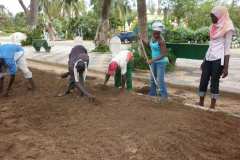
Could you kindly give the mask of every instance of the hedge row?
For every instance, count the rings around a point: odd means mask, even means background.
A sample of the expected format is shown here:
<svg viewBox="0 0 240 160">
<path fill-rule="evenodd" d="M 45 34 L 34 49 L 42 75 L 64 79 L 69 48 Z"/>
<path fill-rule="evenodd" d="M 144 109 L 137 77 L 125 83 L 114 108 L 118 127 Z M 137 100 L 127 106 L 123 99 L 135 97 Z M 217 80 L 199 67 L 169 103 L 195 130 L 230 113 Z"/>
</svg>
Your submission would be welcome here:
<svg viewBox="0 0 240 160">
<path fill-rule="evenodd" d="M 200 28 L 195 31 L 192 30 L 188 28 L 183 27 L 179 27 L 175 29 L 167 29 L 165 33 L 164 34 L 165 39 L 167 42 L 178 43 L 190 43 L 188 42 L 195 43 L 207 43 L 209 40 L 209 27 L 204 27 Z"/>
</svg>

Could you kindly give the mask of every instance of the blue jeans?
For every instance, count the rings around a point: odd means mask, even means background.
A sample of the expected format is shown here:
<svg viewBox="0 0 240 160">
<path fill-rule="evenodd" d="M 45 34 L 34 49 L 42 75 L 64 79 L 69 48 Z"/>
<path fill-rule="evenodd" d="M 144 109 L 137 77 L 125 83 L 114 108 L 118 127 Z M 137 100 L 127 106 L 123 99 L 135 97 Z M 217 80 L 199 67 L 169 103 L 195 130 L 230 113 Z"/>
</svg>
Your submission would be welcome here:
<svg viewBox="0 0 240 160">
<path fill-rule="evenodd" d="M 165 74 L 166 64 L 164 63 L 153 63 L 151 66 L 152 69 L 157 82 L 159 87 L 160 87 L 160 96 L 163 98 L 167 98 L 168 96 L 167 90 L 167 86 L 165 82 Z M 153 78 L 151 74 L 150 84 L 150 88 L 149 95 L 152 96 L 157 96 L 157 88 L 156 86 Z"/>
</svg>

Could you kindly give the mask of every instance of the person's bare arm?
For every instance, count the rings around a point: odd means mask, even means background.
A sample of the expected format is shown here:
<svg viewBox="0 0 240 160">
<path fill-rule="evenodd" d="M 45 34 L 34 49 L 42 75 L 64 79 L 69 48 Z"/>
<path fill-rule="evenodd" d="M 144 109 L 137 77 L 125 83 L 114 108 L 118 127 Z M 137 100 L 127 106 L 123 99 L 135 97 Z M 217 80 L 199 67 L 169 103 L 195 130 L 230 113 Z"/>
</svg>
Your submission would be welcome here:
<svg viewBox="0 0 240 160">
<path fill-rule="evenodd" d="M 71 89 L 72 89 L 74 84 L 70 83 L 69 83 L 67 88 L 65 92 L 64 93 L 60 93 L 56 96 L 60 97 L 68 95 L 71 91 Z"/>
<path fill-rule="evenodd" d="M 0 95 L 3 91 L 4 87 L 3 88 L 4 84 L 4 77 L 1 77 L 0 80 Z"/>
<path fill-rule="evenodd" d="M 6 92 L 5 91 L 4 96 L 8 96 L 9 95 L 9 91 L 10 91 L 13 84 L 15 80 L 15 75 L 11 75 L 10 78 L 8 86 Z"/>
<path fill-rule="evenodd" d="M 230 56 L 230 50 L 232 39 L 233 33 L 234 32 L 230 31 L 226 33 L 225 37 L 224 52 L 225 56 L 224 57 L 224 68 L 222 74 L 222 78 L 226 78 L 228 75 L 229 62 Z"/>
<path fill-rule="evenodd" d="M 86 96 L 92 101 L 93 100 L 95 100 L 95 97 L 87 91 L 81 82 L 76 82 L 75 84 L 78 90 L 84 94 Z"/>
<path fill-rule="evenodd" d="M 168 50 L 164 41 L 160 40 L 159 39 L 159 43 L 161 50 L 161 55 L 151 60 L 150 59 L 148 63 L 150 64 L 156 61 L 160 60 L 165 57 L 167 56 Z"/>
<path fill-rule="evenodd" d="M 61 74 L 61 78 L 67 78 L 70 74 L 70 72 L 66 72 L 66 73 Z"/>
<path fill-rule="evenodd" d="M 225 55 L 224 62 L 224 66 L 222 76 L 222 78 L 226 78 L 228 76 L 228 72 L 229 64 L 230 55 Z"/>
<path fill-rule="evenodd" d="M 106 85 L 110 78 L 110 75 L 108 74 L 106 74 L 105 78 L 104 85 Z"/>
</svg>

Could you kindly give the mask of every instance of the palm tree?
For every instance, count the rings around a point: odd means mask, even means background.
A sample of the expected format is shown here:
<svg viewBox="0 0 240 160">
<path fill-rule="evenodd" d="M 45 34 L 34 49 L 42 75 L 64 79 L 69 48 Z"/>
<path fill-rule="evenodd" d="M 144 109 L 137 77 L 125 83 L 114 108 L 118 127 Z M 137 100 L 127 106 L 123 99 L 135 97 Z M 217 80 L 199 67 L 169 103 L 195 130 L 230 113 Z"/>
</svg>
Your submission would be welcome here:
<svg viewBox="0 0 240 160">
<path fill-rule="evenodd" d="M 59 17 L 61 16 L 61 12 L 60 12 L 62 8 L 62 2 L 58 0 L 40 0 L 40 7 L 43 14 L 46 28 L 47 32 L 48 30 L 50 40 L 54 40 L 57 39 L 57 33 L 55 31 L 53 24 L 52 24 L 54 19 Z"/>
<path fill-rule="evenodd" d="M 101 13 L 101 17 L 100 22 L 98 26 L 95 38 L 95 42 L 96 46 L 103 45 L 108 45 L 108 34 L 110 26 L 109 25 L 109 21 L 110 11 L 112 0 L 103 0 L 102 5 Z"/>
<path fill-rule="evenodd" d="M 153 0 L 149 0 L 148 3 L 148 9 L 152 15 L 153 14 L 155 13 L 155 2 L 154 4 Z"/>
<path fill-rule="evenodd" d="M 157 14 L 160 15 L 161 13 L 161 0 L 158 0 L 158 5 Z"/>
<path fill-rule="evenodd" d="M 85 12 L 85 5 L 84 0 L 39 0 L 40 2 L 40 6 L 44 9 L 42 10 L 52 17 L 59 17 L 60 15 L 64 17 L 66 17 L 66 16 L 71 18 L 80 16 L 81 15 Z M 52 13 L 49 13 L 50 12 Z"/>
<path fill-rule="evenodd" d="M 61 16 L 62 4 L 62 2 L 58 0 L 39 0 L 41 10 L 43 14 L 47 16 L 47 18 L 51 21 L 55 18 L 57 18 Z"/>
<path fill-rule="evenodd" d="M 81 14 L 85 12 L 85 5 L 84 0 L 60 0 L 62 4 L 62 13 L 67 13 L 68 17 L 72 17 L 70 18 L 80 16 Z"/>
<path fill-rule="evenodd" d="M 140 34 L 141 40 L 142 38 L 145 42 L 146 41 L 148 40 L 147 31 L 147 16 L 146 1 L 144 0 L 137 0 L 137 5 L 138 17 L 138 21 Z"/>
<path fill-rule="evenodd" d="M 30 3 L 29 10 L 26 6 L 22 0 L 18 0 L 26 15 L 28 24 L 33 27 L 36 26 L 37 22 L 37 18 L 39 5 L 38 4 L 38 0 L 31 0 Z"/>
<path fill-rule="evenodd" d="M 125 30 L 125 24 L 126 22 L 128 17 L 132 10 L 131 11 L 131 7 L 128 0 L 113 0 L 113 9 L 114 9 L 113 11 L 119 19 L 122 19 L 124 23 L 123 22 L 124 26 L 123 26 L 124 28 L 124 32 Z"/>
<path fill-rule="evenodd" d="M 65 17 L 70 18 L 77 17 L 84 13 L 85 11 L 85 7 L 84 0 L 39 0 L 40 2 L 41 9 L 45 18 L 45 24 L 50 36 L 50 39 L 53 40 L 57 38 L 57 35 L 54 28 L 53 23 L 52 23 L 54 19 L 61 17 Z"/>
</svg>

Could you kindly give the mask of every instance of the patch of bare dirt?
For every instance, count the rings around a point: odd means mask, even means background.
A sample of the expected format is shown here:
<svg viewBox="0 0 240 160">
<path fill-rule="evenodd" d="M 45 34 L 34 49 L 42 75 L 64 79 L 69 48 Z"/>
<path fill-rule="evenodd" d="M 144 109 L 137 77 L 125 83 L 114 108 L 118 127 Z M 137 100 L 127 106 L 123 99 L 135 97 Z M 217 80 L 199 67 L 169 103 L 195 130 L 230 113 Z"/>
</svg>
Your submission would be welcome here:
<svg viewBox="0 0 240 160">
<path fill-rule="evenodd" d="M 106 160 L 186 160 L 190 159 L 201 160 L 240 160 L 240 119 L 220 113 L 207 112 L 184 106 L 182 99 L 174 99 L 167 103 L 160 104 L 155 103 L 145 96 L 139 96 L 134 93 L 128 93 L 120 94 L 118 90 L 111 87 L 107 87 L 103 88 L 100 80 L 93 78 L 89 79 L 88 87 L 90 91 L 96 95 L 97 99 L 96 103 L 89 103 L 87 98 L 79 97 L 75 92 L 68 96 L 59 98 L 55 97 L 59 89 L 62 91 L 67 82 L 62 80 L 61 82 L 56 75 L 34 70 L 34 76 L 37 86 L 37 91 L 33 93 L 25 88 L 25 81 L 19 75 L 9 98 L 0 98 L 0 160 L 97 160 L 101 159 Z"/>
</svg>

